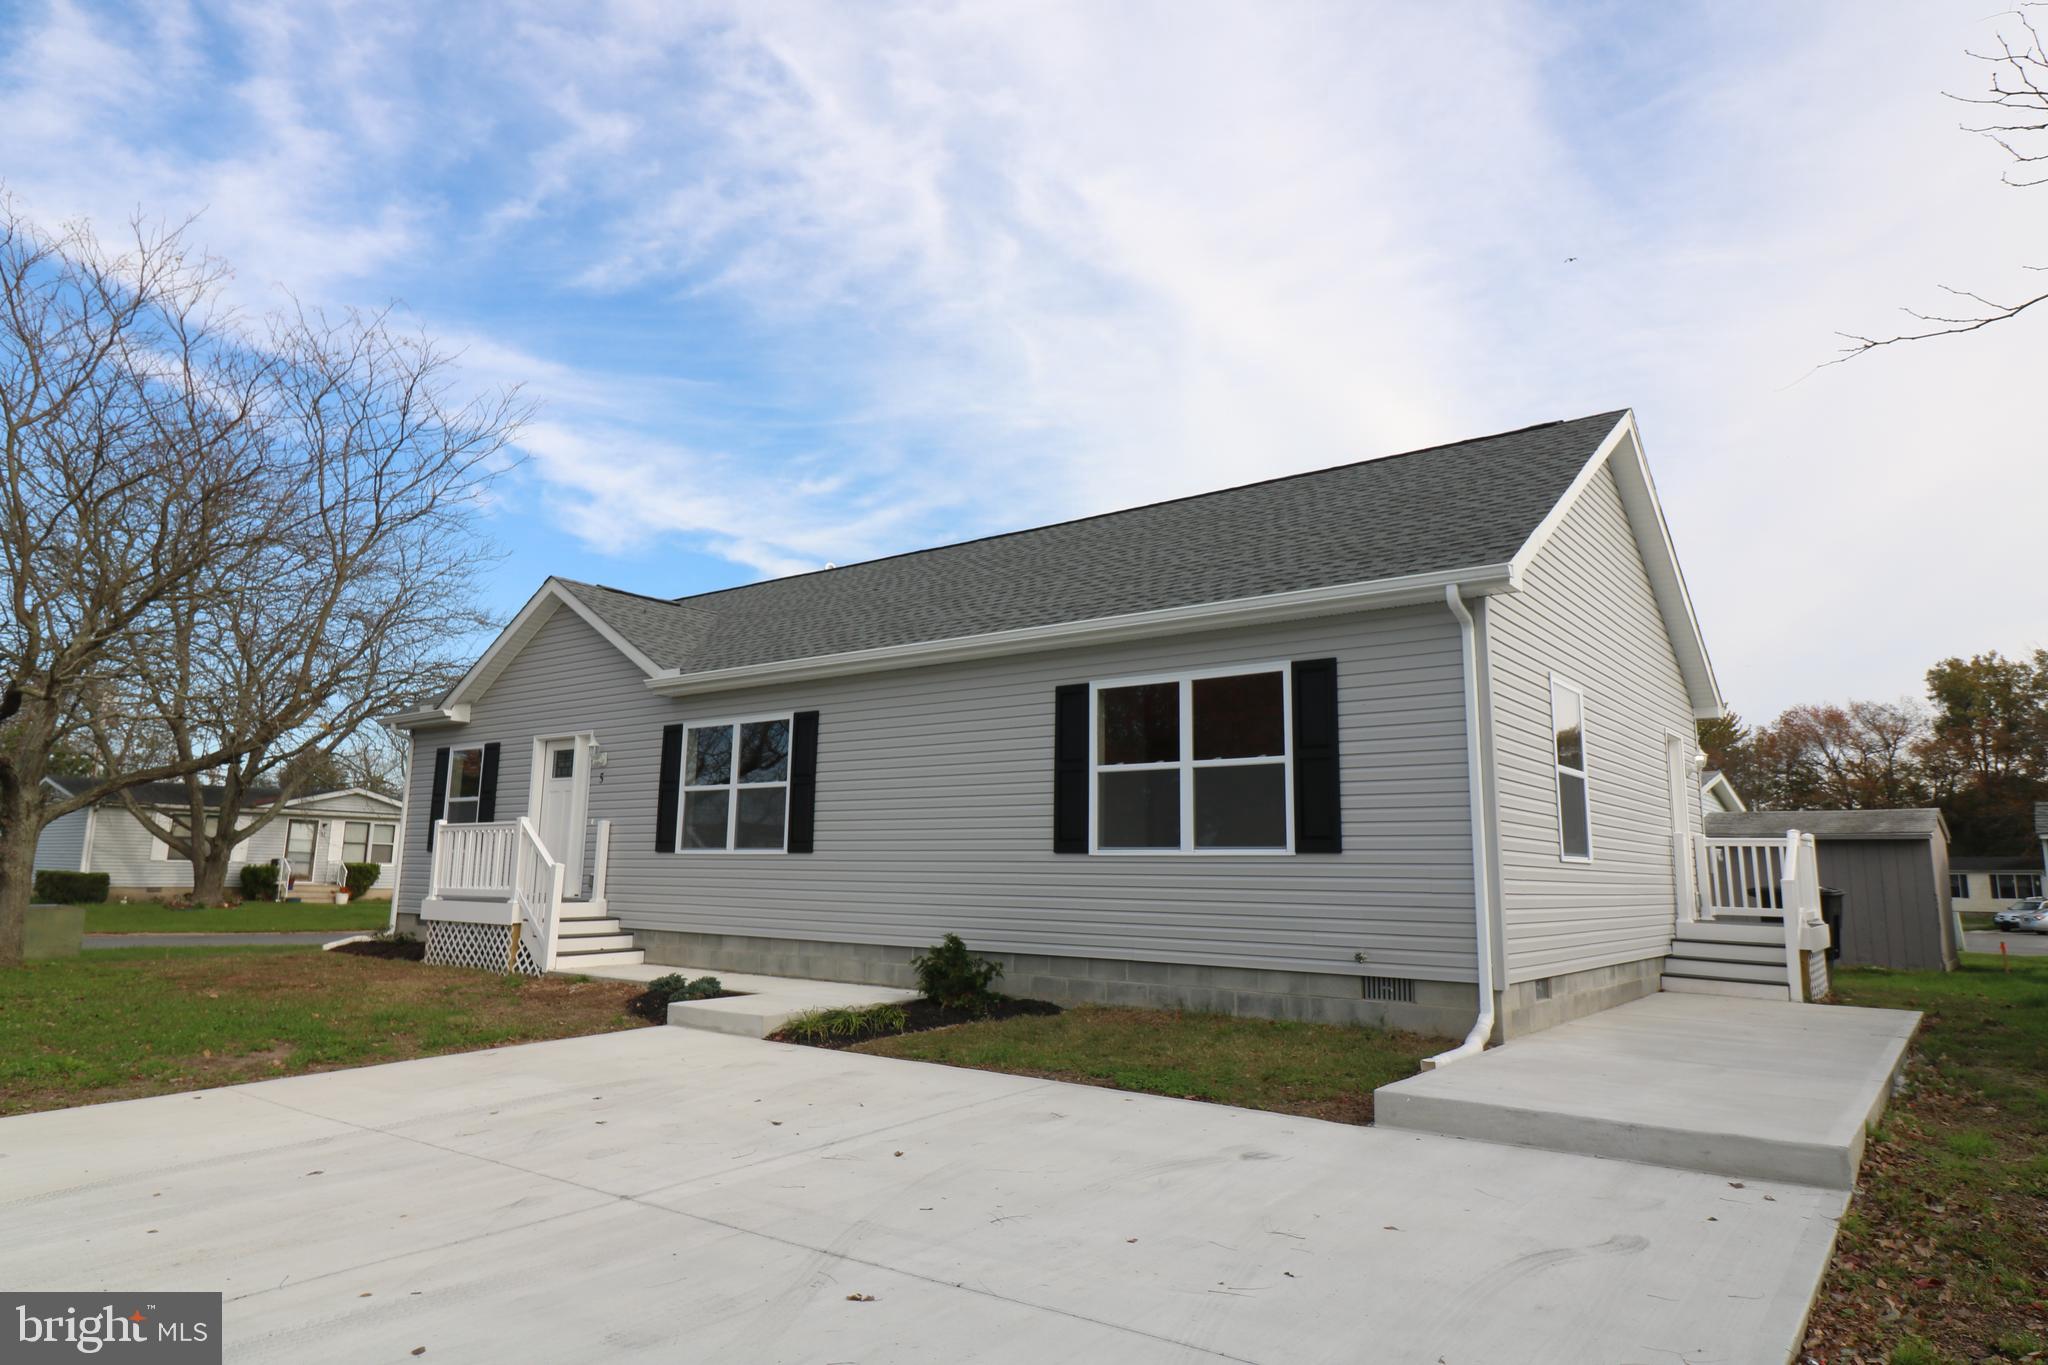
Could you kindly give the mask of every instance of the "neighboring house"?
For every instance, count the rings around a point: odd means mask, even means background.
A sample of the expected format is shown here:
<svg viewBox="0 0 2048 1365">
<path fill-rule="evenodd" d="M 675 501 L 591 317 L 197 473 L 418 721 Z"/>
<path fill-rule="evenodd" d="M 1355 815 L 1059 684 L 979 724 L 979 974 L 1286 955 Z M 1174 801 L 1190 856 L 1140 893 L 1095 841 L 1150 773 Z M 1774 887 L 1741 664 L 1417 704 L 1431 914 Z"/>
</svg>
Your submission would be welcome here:
<svg viewBox="0 0 2048 1365">
<path fill-rule="evenodd" d="M 1991 913 L 2008 908 L 2019 900 L 2043 895 L 2043 859 L 2039 852 L 2007 856 L 1962 855 L 1951 858 L 1949 879 L 1953 904 L 1958 911 Z"/>
<path fill-rule="evenodd" d="M 393 923 L 427 930 L 430 959 L 530 970 L 620 961 L 908 984 L 910 956 L 952 931 L 1005 966 L 1003 989 L 1025 996 L 1404 1024 L 1442 1034 L 1523 1032 L 1659 990 L 1676 932 L 1701 916 L 1694 862 L 1701 824 L 1695 721 L 1724 710 L 1630 412 L 1616 412 L 673 601 L 550 578 L 444 699 L 390 722 L 411 731 L 408 847 Z M 1785 998 L 1819 927 L 1800 900 L 1789 956 L 1779 909 L 1710 928 L 1780 945 L 1776 984 L 1746 978 L 1729 989 Z"/>
<path fill-rule="evenodd" d="M 384 869 L 366 898 L 389 897 L 398 883 L 402 841 L 401 801 L 365 789 L 345 788 L 306 793 L 294 798 L 281 814 L 242 842 L 228 868 L 228 890 L 236 890 L 241 866 L 289 858 L 297 882 L 331 886 L 343 883 L 342 862 L 375 861 Z M 39 836 L 34 866 L 37 871 L 50 869 L 108 873 L 111 895 L 142 898 L 188 891 L 193 883 L 191 863 L 152 835 L 116 796 L 52 821 Z M 187 787 L 181 780 L 146 784 L 135 790 L 136 799 L 163 823 L 182 828 L 191 816 Z M 94 780 L 52 777 L 47 783 L 67 796 L 86 789 Z M 245 803 L 244 817 L 276 800 L 275 789 L 257 789 Z M 201 791 L 206 808 L 218 809 L 220 789 L 208 786 Z M 208 816 L 207 829 L 217 829 L 218 816 Z"/>
<path fill-rule="evenodd" d="M 1947 970 L 1957 965 L 1958 941 L 1952 903 L 1948 828 L 1939 809 L 1784 811 L 1707 814 L 1704 826 L 1709 837 L 1778 838 L 1795 829 L 1816 838 L 1819 882 L 1844 894 L 1836 941 L 1841 966 L 1871 965 L 1898 969 Z"/>
<path fill-rule="evenodd" d="M 1709 813 L 1740 813 L 1748 809 L 1724 773 L 1717 769 L 1706 769 L 1701 776 L 1701 797 L 1704 809 Z"/>
</svg>

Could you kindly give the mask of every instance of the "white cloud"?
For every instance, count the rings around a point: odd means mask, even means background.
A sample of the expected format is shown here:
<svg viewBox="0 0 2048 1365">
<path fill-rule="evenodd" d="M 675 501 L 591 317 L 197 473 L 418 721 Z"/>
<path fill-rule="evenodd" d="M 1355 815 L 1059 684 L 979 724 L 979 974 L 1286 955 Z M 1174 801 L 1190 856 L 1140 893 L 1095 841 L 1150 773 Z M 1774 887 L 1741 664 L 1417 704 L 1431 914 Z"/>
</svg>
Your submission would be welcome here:
<svg viewBox="0 0 2048 1365">
<path fill-rule="evenodd" d="M 2031 257 L 2048 200 L 1998 186 L 1996 150 L 1969 140 L 1939 93 L 1982 79 L 1960 49 L 1989 30 L 1962 2 L 1580 13 L 1510 0 L 1455 8 L 1308 4 L 672 5 L 651 0 L 565 15 L 548 5 L 452 12 L 433 21 L 301 9 L 162 10 L 156 31 L 122 37 L 60 5 L 34 25 L 35 61 L 0 91 L 0 122 L 38 132 L 10 178 L 29 201 L 100 213 L 208 204 L 207 237 L 251 278 L 374 303 L 421 260 L 497 269 L 532 300 L 523 332 L 481 319 L 500 298 L 443 299 L 429 320 L 480 378 L 526 378 L 548 409 L 532 436 L 531 494 L 588 545 L 617 552 L 684 539 L 760 572 L 779 572 L 1627 404 L 1636 408 L 1730 699 L 1753 716 L 1805 698 L 1906 693 L 1939 654 L 2041 642 L 2048 577 L 2032 570 L 2048 474 L 2032 414 L 2041 331 L 2027 322 L 1813 373 L 1837 331 L 1884 328 L 1893 303 L 1931 301 L 1936 281 L 2001 289 Z M 727 321 L 678 360 L 582 351 L 571 328 L 536 325 L 540 309 L 570 320 L 584 307 L 658 332 L 664 313 Z M 212 79 L 229 100 L 219 128 L 175 142 L 146 130 L 198 113 L 181 91 Z M 236 33 L 234 63 L 201 45 L 225 26 Z"/>
</svg>

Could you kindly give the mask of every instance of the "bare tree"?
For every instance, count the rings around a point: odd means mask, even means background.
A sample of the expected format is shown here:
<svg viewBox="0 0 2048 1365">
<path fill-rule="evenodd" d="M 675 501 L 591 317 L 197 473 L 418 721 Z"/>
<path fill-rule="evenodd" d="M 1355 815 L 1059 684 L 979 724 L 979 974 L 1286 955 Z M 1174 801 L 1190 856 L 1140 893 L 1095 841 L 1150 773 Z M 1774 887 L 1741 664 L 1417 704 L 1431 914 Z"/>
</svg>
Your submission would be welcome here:
<svg viewBox="0 0 2048 1365">
<path fill-rule="evenodd" d="M 382 716 L 443 690 L 462 670 L 469 641 L 492 623 L 478 603 L 479 574 L 491 558 L 473 529 L 477 499 L 502 463 L 525 410 L 512 392 L 464 401 L 451 396 L 450 360 L 429 341 L 395 332 L 387 315 L 348 314 L 338 321 L 296 311 L 275 319 L 263 345 L 271 358 L 256 423 L 279 475 L 268 483 L 261 513 L 269 533 L 251 562 L 206 575 L 210 591 L 138 659 L 129 679 L 138 709 L 166 738 L 179 758 L 226 748 L 238 756 L 215 773 L 186 776 L 187 818 L 168 822 L 125 791 L 123 802 L 144 828 L 193 865 L 193 903 L 223 904 L 226 872 L 237 845 L 272 822 L 329 759 Z M 103 735 L 109 760 L 115 735 Z"/>
<path fill-rule="evenodd" d="M 55 754 L 76 755 L 86 711 L 163 624 L 199 607 L 213 582 L 255 553 L 264 529 L 253 514 L 270 469 L 255 423 L 266 365 L 246 350 L 218 300 L 222 268 L 185 251 L 178 233 L 133 225 L 133 238 L 117 250 L 106 248 L 83 226 L 39 232 L 0 198 L 0 586 L 10 611 L 0 626 L 0 966 L 20 960 L 36 842 L 46 823 L 131 785 L 221 763 L 231 752 L 221 745 L 180 758 L 146 756 L 66 796 L 44 785 Z"/>
<path fill-rule="evenodd" d="M 2048 184 L 2048 44 L 2044 44 L 2040 23 L 2048 13 L 2048 5 L 2032 0 L 2001 16 L 2007 23 L 1995 37 L 1997 51 L 1969 52 L 1992 69 L 1987 91 L 1976 95 L 1949 95 L 1950 99 L 1999 111 L 1987 121 L 1964 125 L 1964 130 L 1992 140 L 2013 162 L 2002 177 L 2006 185 L 2024 190 Z M 1920 326 L 1882 338 L 1842 332 L 1848 343 L 1834 364 L 1888 345 L 1967 333 L 2010 319 L 2048 299 L 2048 291 L 2029 291 L 2003 302 L 1978 292 L 1939 285 L 1958 305 L 1937 313 L 1903 309 Z M 2028 265 L 2027 271 L 2045 271 L 2048 266 Z"/>
</svg>

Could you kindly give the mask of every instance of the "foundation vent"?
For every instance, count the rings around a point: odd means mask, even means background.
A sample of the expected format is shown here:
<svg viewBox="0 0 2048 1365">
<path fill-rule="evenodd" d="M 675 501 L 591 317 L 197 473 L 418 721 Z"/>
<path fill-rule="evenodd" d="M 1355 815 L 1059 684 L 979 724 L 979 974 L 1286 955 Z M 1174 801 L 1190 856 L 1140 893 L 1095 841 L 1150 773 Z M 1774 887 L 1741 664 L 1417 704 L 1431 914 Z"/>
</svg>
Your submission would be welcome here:
<svg viewBox="0 0 2048 1365">
<path fill-rule="evenodd" d="M 1415 985 L 1411 979 L 1376 976 L 1361 977 L 1362 997 L 1368 1001 L 1395 1003 L 1413 1003 L 1415 999 Z"/>
</svg>

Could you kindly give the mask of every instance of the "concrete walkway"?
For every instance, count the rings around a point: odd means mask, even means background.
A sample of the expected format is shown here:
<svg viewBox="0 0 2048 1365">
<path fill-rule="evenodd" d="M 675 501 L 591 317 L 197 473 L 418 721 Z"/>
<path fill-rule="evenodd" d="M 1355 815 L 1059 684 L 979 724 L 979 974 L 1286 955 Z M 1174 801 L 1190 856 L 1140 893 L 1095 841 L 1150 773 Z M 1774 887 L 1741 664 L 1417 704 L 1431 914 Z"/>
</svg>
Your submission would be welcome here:
<svg viewBox="0 0 2048 1365">
<path fill-rule="evenodd" d="M 673 1003 L 668 1007 L 667 1023 L 758 1039 L 779 1031 L 795 1016 L 820 1009 L 855 1008 L 885 1003 L 900 1004 L 919 998 L 916 991 L 810 979 L 769 976 L 670 965 L 638 964 L 576 969 L 573 974 L 643 983 L 675 973 L 692 979 L 713 975 L 734 997 Z"/>
<path fill-rule="evenodd" d="M 86 934 L 81 941 L 86 950 L 145 947 L 213 947 L 217 946 L 290 945 L 320 946 L 328 942 L 362 935 L 362 930 L 300 931 L 273 932 Z"/>
<path fill-rule="evenodd" d="M 1798 1339 L 1845 1193 L 1390 1131 L 662 1027 L 0 1120 L 0 1282 L 16 1289 L 219 1289 L 226 1292 L 226 1356 L 238 1361 L 423 1361 L 1021 1362 L 1446 1362 L 1784 1361 Z"/>
<path fill-rule="evenodd" d="M 1852 1186 L 1869 1125 L 1882 1111 L 1918 1020 L 1918 1013 L 1662 992 L 1528 1037 L 1454 1065 L 1381 1088 L 1375 1094 L 1376 1121 L 1383 1126 L 1664 1165 L 1740 1177 L 1791 1180 L 1845 1190 Z"/>
</svg>

